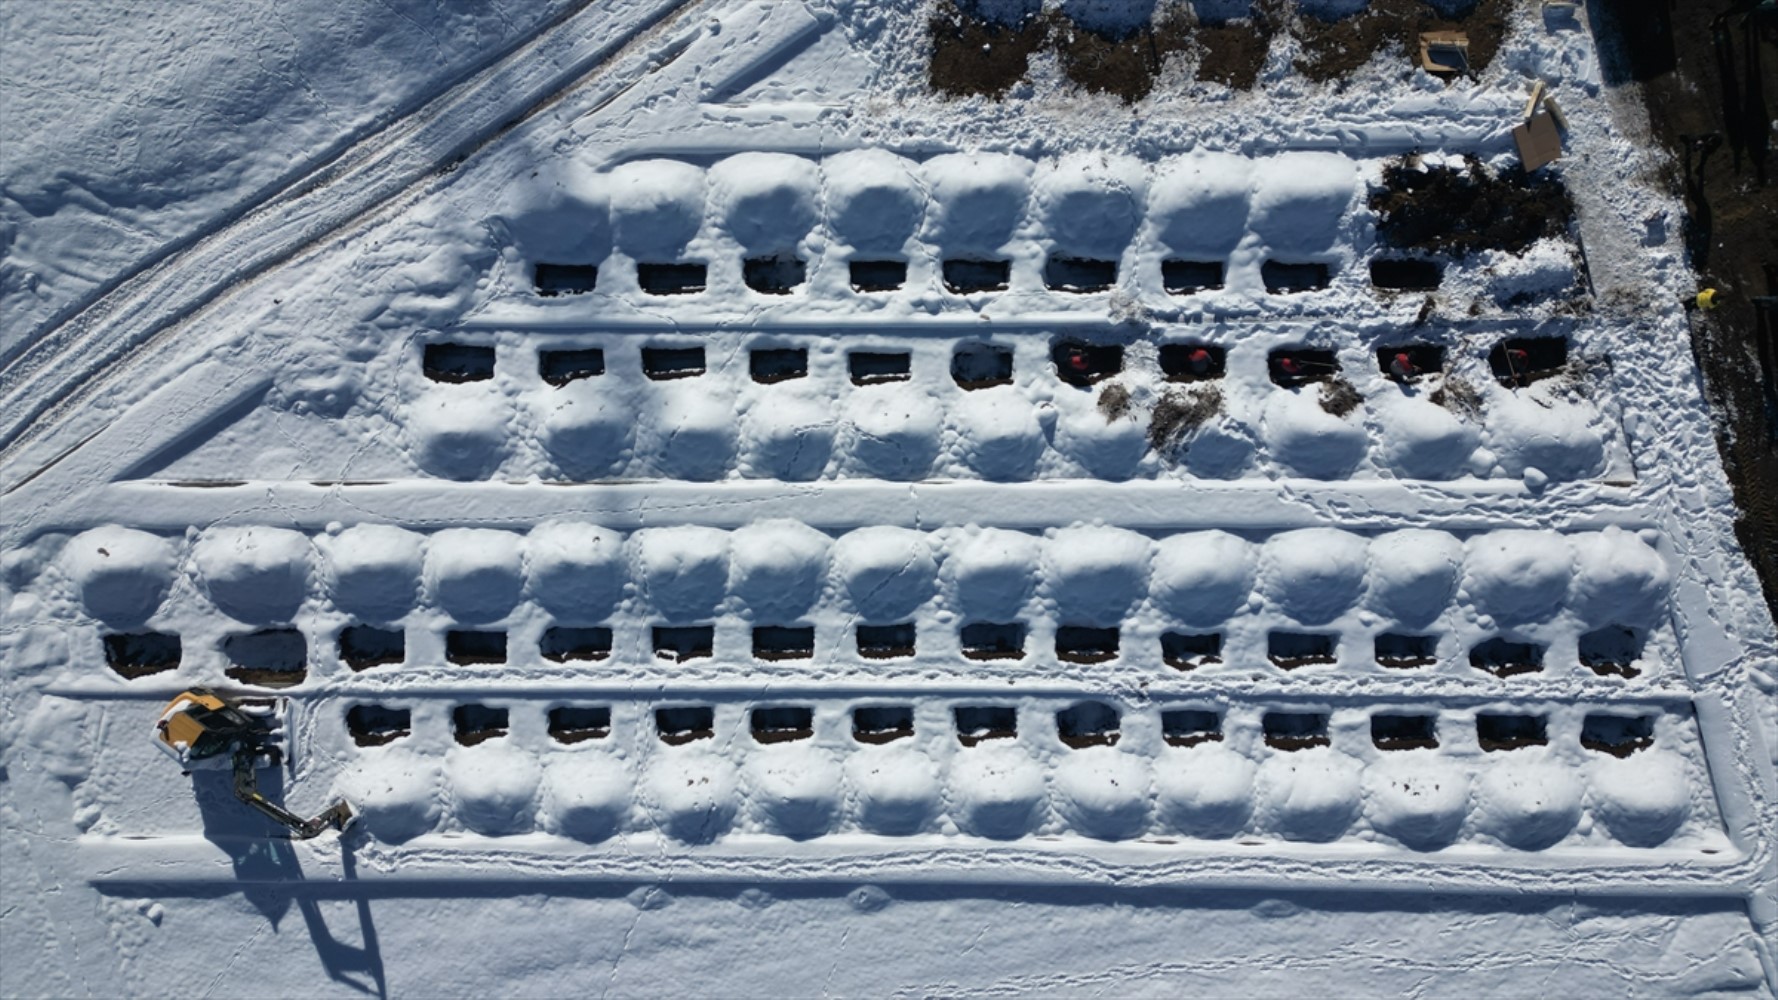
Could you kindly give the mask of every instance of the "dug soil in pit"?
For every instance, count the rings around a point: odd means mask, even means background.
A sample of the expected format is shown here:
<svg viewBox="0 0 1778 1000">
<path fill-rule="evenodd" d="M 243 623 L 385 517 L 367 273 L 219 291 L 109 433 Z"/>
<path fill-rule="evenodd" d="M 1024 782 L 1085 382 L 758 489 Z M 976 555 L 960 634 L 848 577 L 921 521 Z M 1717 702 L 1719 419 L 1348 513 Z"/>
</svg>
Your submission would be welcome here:
<svg viewBox="0 0 1778 1000">
<path fill-rule="evenodd" d="M 1049 20 L 1031 16 L 1017 26 L 1002 25 L 961 9 L 951 0 L 939 0 L 927 25 L 933 51 L 929 65 L 929 85 L 937 92 L 952 96 L 1000 97 L 1028 73 L 1030 55 L 1044 46 L 1048 39 Z"/>
<path fill-rule="evenodd" d="M 1476 0 L 1454 17 L 1447 18 L 1425 0 L 1371 0 L 1360 13 L 1328 22 L 1306 11 L 1300 12 L 1291 28 L 1303 47 L 1295 66 L 1308 79 L 1321 83 L 1346 77 L 1382 50 L 1395 51 L 1406 66 L 1419 65 L 1419 37 L 1422 32 L 1456 30 L 1468 35 L 1468 61 L 1471 74 L 1482 73 L 1495 57 L 1505 33 L 1513 0 Z"/>
<path fill-rule="evenodd" d="M 1148 95 L 1167 57 L 1190 48 L 1194 25 L 1182 6 L 1167 9 L 1158 25 L 1149 25 L 1122 37 L 1112 37 L 1080 27 L 1059 13 L 1050 13 L 1050 37 L 1055 46 L 1063 72 L 1070 80 L 1090 92 L 1115 94 L 1127 104 L 1133 104 Z"/>
<path fill-rule="evenodd" d="M 1574 208 L 1566 188 L 1556 179 L 1528 176 L 1516 166 L 1497 175 L 1471 156 L 1463 169 L 1425 166 L 1413 157 L 1404 157 L 1385 166 L 1382 187 L 1372 193 L 1368 205 L 1378 216 L 1377 239 L 1387 247 L 1464 255 L 1486 249 L 1519 254 L 1541 238 L 1565 235 L 1570 229 Z"/>
</svg>

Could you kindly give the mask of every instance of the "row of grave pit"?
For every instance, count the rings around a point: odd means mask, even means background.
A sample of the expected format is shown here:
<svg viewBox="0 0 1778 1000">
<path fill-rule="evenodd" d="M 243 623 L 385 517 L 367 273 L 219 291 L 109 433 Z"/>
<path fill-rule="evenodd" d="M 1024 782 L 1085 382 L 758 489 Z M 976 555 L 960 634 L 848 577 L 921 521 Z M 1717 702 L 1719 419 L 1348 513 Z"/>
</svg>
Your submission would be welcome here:
<svg viewBox="0 0 1778 1000">
<path fill-rule="evenodd" d="M 292 627 L 229 635 L 222 642 L 227 678 L 277 689 L 305 681 L 311 659 L 306 635 Z M 106 665 L 120 677 L 133 681 L 178 670 L 185 652 L 179 635 L 166 632 L 112 632 L 102 636 Z M 1639 630 L 1612 624 L 1579 637 L 1579 663 L 1601 677 L 1639 677 L 1645 635 Z M 408 662 L 404 630 L 354 624 L 340 631 L 337 647 L 339 661 L 354 672 L 400 666 Z M 972 661 L 1021 661 L 1033 656 L 1023 622 L 967 622 L 958 631 L 961 656 Z M 1339 663 L 1339 635 L 1327 632 L 1270 630 L 1264 660 L 1284 671 Z M 589 665 L 611 659 L 612 628 L 551 626 L 542 633 L 537 653 L 548 663 Z M 1471 646 L 1466 657 L 1470 666 L 1500 678 L 1544 670 L 1546 645 L 1497 636 Z M 1054 658 L 1065 663 L 1098 664 L 1119 658 L 1121 629 L 1063 624 L 1055 629 Z M 659 662 L 681 663 L 714 657 L 715 625 L 653 625 L 649 631 L 654 658 Z M 765 662 L 810 661 L 816 656 L 814 625 L 753 625 L 752 657 Z M 445 662 L 459 667 L 508 663 L 508 635 L 506 631 L 455 629 L 445 631 Z M 1163 663 L 1185 672 L 1224 662 L 1223 633 L 1166 631 L 1159 638 Z M 1389 632 L 1374 637 L 1374 660 L 1379 666 L 1405 670 L 1439 665 L 1439 635 Z M 852 630 L 858 657 L 865 660 L 911 659 L 916 653 L 917 630 L 914 622 L 855 625 Z"/>
</svg>

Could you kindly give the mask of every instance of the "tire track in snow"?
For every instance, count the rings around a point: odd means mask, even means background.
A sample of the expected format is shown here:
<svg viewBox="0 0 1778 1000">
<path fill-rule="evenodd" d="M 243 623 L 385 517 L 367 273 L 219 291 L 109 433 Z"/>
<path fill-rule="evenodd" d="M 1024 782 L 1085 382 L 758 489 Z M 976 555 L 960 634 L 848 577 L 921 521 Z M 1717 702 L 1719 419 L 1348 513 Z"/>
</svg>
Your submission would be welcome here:
<svg viewBox="0 0 1778 1000">
<path fill-rule="evenodd" d="M 196 316 L 232 292 L 400 199 L 430 186 L 428 182 L 548 107 L 566 92 L 592 84 L 626 54 L 643 47 L 676 20 L 691 0 L 638 0 L 615 16 L 609 5 L 580 0 L 570 11 L 528 36 L 490 66 L 441 93 L 410 114 L 346 148 L 288 184 L 188 238 L 169 245 L 158 256 L 100 290 L 78 311 L 24 343 L 0 370 L 0 454 L 12 455 L 50 421 L 44 418 L 71 411 L 90 398 L 98 374 Z M 636 77 L 655 68 L 645 61 L 632 72 Z"/>
</svg>

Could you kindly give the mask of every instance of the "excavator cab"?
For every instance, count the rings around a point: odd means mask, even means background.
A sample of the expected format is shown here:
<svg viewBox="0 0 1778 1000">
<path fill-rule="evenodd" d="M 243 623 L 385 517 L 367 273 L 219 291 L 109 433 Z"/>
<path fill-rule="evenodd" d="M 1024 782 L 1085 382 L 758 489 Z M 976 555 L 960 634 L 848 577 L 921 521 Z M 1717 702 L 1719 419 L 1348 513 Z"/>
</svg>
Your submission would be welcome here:
<svg viewBox="0 0 1778 1000">
<path fill-rule="evenodd" d="M 256 769 L 261 766 L 278 766 L 284 759 L 276 713 L 271 705 L 256 705 L 230 700 L 206 688 L 192 688 L 173 699 L 162 712 L 155 726 L 154 743 L 189 771 L 197 769 L 232 768 L 234 793 L 241 801 L 291 830 L 296 839 L 311 839 L 328 828 L 343 831 L 355 815 L 348 803 L 342 800 L 311 819 L 303 819 L 266 798 L 257 789 Z"/>
</svg>

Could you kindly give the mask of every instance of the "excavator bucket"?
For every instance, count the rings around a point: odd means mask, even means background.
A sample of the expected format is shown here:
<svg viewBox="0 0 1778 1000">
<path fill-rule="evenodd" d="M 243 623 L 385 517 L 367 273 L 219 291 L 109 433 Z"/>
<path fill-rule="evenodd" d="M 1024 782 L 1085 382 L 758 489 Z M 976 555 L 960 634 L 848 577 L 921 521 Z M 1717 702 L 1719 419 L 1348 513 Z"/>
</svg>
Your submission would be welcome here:
<svg viewBox="0 0 1778 1000">
<path fill-rule="evenodd" d="M 266 765 L 276 766 L 283 758 L 277 714 L 262 707 L 228 699 L 206 688 L 194 688 L 173 699 L 163 710 L 155 726 L 154 741 L 159 748 L 180 762 L 185 770 L 232 767 L 234 794 L 244 803 L 291 830 L 296 839 L 310 839 L 330 828 L 343 831 L 355 816 L 349 804 L 342 800 L 309 820 L 293 814 L 258 791 L 256 770 Z"/>
</svg>

